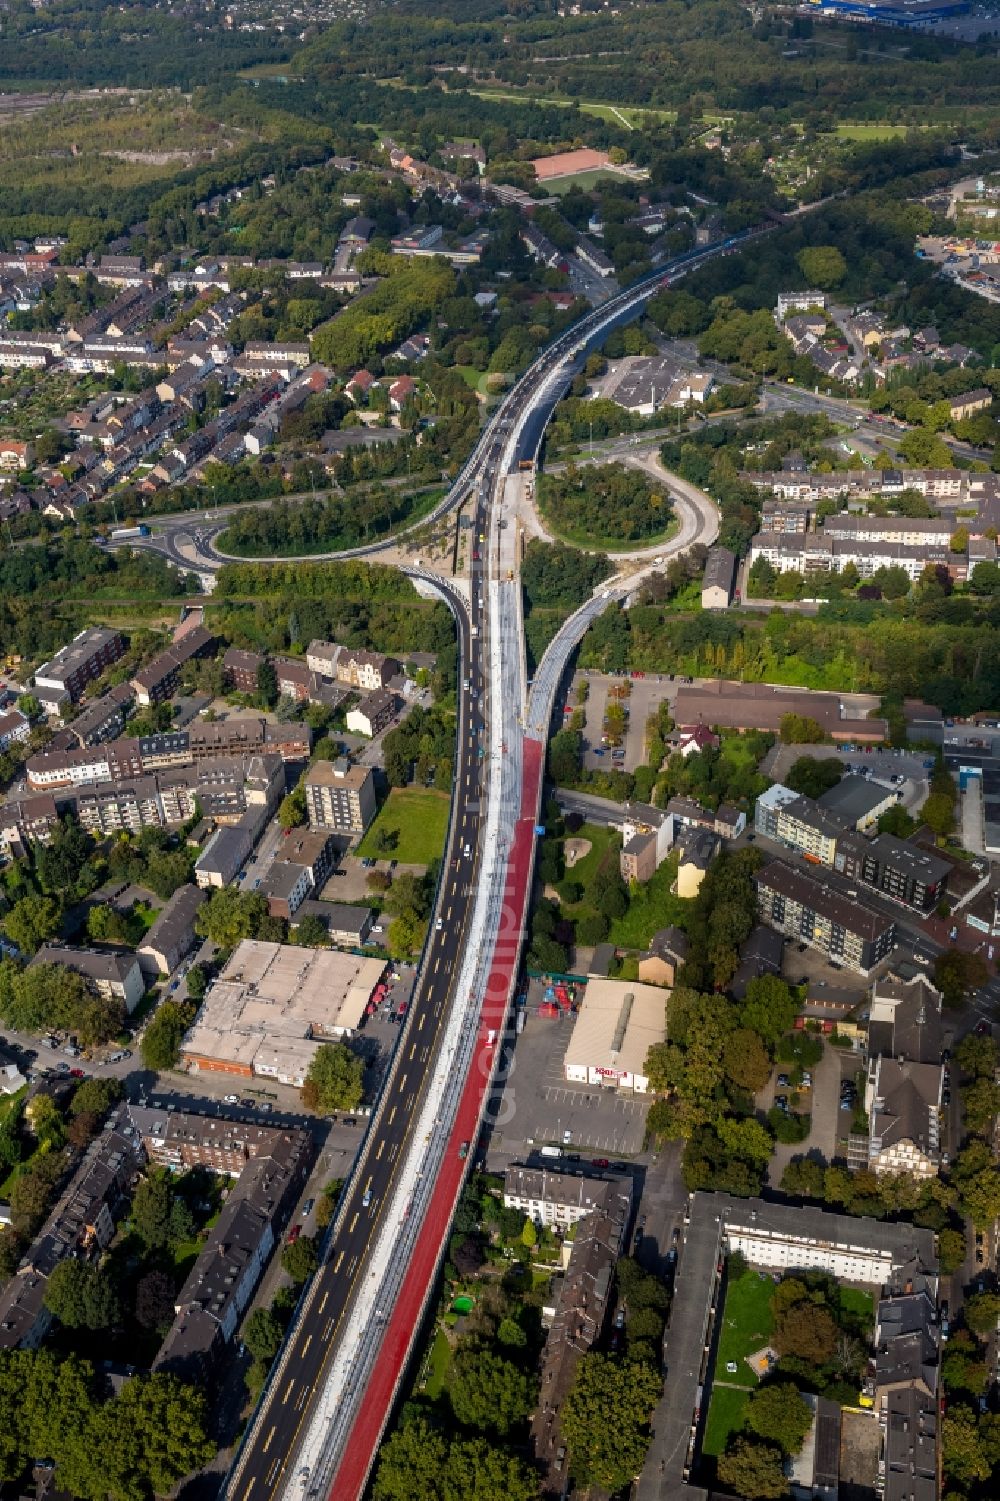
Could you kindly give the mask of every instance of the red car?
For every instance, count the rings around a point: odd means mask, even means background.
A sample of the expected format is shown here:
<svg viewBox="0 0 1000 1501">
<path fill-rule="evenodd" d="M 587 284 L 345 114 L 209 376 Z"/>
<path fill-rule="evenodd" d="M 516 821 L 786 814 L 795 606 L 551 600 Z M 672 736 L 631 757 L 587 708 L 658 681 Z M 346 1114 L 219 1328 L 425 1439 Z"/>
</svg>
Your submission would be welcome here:
<svg viewBox="0 0 1000 1501">
<path fill-rule="evenodd" d="M 600 1159 L 594 1159 L 592 1163 L 593 1167 L 601 1169 L 605 1169 L 609 1167 L 609 1160 L 602 1158 Z"/>
<path fill-rule="evenodd" d="M 73 1068 L 69 1070 L 69 1077 L 79 1079 L 81 1079 L 85 1077 L 84 1071 L 78 1068 Z"/>
<path fill-rule="evenodd" d="M 288 1238 L 288 1244 L 294 1244 L 300 1236 L 302 1228 L 301 1224 L 296 1224 L 289 1233 Z"/>
</svg>

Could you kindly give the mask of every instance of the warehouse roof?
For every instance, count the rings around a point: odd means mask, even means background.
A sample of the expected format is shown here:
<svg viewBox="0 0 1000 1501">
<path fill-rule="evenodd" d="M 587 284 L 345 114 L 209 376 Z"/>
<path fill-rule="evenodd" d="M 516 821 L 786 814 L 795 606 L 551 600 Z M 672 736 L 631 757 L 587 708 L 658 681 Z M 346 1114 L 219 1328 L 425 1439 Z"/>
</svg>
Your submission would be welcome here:
<svg viewBox="0 0 1000 1501">
<path fill-rule="evenodd" d="M 649 1046 L 665 1041 L 664 990 L 660 987 L 632 982 L 596 978 L 589 980 L 565 1056 L 565 1066 L 607 1067 L 623 1073 L 643 1075 Z"/>
</svg>

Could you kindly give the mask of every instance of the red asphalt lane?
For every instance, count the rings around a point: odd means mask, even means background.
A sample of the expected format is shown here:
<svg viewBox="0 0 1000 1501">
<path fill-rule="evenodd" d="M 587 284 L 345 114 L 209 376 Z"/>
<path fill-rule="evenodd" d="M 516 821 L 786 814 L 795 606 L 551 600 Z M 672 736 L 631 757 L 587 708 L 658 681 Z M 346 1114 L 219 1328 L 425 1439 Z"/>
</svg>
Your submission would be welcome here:
<svg viewBox="0 0 1000 1501">
<path fill-rule="evenodd" d="M 463 1179 L 465 1164 L 458 1154 L 463 1141 L 475 1143 L 495 1052 L 486 1042 L 489 1030 L 500 1031 L 520 949 L 543 763 L 543 744 L 537 740 L 524 740 L 521 806 L 508 859 L 503 912 L 481 1014 L 476 1049 L 434 1194 L 395 1307 L 384 1332 L 381 1348 L 361 1411 L 348 1438 L 345 1454 L 331 1484 L 330 1501 L 360 1501 L 372 1466 L 386 1415 L 392 1406 L 399 1377 L 405 1366 L 427 1293 L 433 1281 Z"/>
</svg>

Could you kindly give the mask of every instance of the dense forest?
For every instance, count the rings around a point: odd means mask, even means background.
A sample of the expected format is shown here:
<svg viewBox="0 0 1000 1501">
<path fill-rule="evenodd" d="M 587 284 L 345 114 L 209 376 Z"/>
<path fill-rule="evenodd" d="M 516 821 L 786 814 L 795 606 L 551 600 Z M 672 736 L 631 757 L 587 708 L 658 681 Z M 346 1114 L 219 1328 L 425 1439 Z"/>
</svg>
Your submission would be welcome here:
<svg viewBox="0 0 1000 1501">
<path fill-rule="evenodd" d="M 776 611 L 765 617 L 738 613 L 681 615 L 656 606 L 636 606 L 626 612 L 613 606 L 592 626 L 581 646 L 580 665 L 610 671 L 634 670 L 681 673 L 836 690 L 919 697 L 939 706 L 946 715 L 965 715 L 995 707 L 1000 698 L 1000 599 L 945 598 L 940 590 L 935 598 L 886 604 L 837 600 L 821 607 L 813 618 Z"/>
<path fill-rule="evenodd" d="M 194 575 L 181 575 L 161 558 L 150 553 L 126 550 L 107 553 L 81 537 L 60 537 L 42 545 L 5 550 L 0 556 L 0 638 L 6 651 L 19 654 L 31 661 L 40 661 L 59 647 L 94 614 L 85 606 L 103 599 L 136 601 L 181 598 L 199 588 Z"/>
<path fill-rule="evenodd" d="M 538 502 L 545 522 L 559 535 L 583 545 L 614 545 L 637 542 L 661 536 L 667 531 L 674 514 L 665 484 L 655 482 L 647 474 L 620 464 L 576 467 L 572 464 L 560 474 L 542 474 L 538 482 Z"/>
<path fill-rule="evenodd" d="M 280 501 L 270 507 L 248 509 L 237 516 L 217 541 L 220 551 L 244 557 L 294 556 L 336 551 L 368 543 L 422 514 L 442 492 L 440 488 L 415 494 L 377 486 L 361 494 L 349 496 L 337 495 L 294 502 Z"/>
</svg>

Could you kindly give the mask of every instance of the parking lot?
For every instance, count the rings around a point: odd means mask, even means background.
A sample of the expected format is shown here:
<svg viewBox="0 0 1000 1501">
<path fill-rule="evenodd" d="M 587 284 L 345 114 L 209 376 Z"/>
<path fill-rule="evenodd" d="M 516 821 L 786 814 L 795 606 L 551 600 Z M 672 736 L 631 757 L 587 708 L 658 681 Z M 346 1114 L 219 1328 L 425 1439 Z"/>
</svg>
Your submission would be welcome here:
<svg viewBox="0 0 1000 1501">
<path fill-rule="evenodd" d="M 840 1110 L 840 1091 L 842 1079 L 853 1078 L 861 1062 L 860 1056 L 851 1050 L 837 1048 L 825 1043 L 820 1061 L 811 1068 L 812 1087 L 798 1090 L 798 1102 L 793 1108 L 799 1113 L 809 1112 L 811 1116 L 810 1133 L 804 1141 L 793 1144 L 776 1143 L 768 1168 L 768 1182 L 777 1188 L 787 1163 L 795 1156 L 808 1155 L 829 1165 L 836 1156 L 845 1156 L 846 1149 L 840 1146 L 840 1139 L 847 1135 L 853 1113 Z M 789 1074 L 792 1066 L 783 1062 L 775 1066 L 768 1082 L 756 1098 L 757 1108 L 764 1113 L 771 1109 L 778 1094 L 790 1101 L 795 1091 L 789 1086 L 779 1086 L 778 1074 Z"/>
<path fill-rule="evenodd" d="M 648 720 L 662 701 L 672 699 L 678 685 L 663 676 L 623 677 L 588 671 L 575 673 L 567 701 L 571 710 L 581 706 L 585 714 L 584 736 L 587 746 L 584 757 L 584 765 L 590 769 L 616 769 L 632 771 L 645 761 L 645 733 Z M 628 683 L 629 695 L 620 701 L 629 711 L 623 746 L 624 757 L 614 758 L 610 747 L 602 746 L 604 715 L 613 690 Z M 582 706 L 576 704 L 577 686 L 582 680 L 588 684 L 588 701 Z"/>
<path fill-rule="evenodd" d="M 797 759 L 805 755 L 818 759 L 837 758 L 844 764 L 846 772 L 859 774 L 902 792 L 902 803 L 912 813 L 920 806 L 927 796 L 930 757 L 922 753 L 878 748 L 848 750 L 842 746 L 826 744 L 784 746 L 779 743 L 770 750 L 762 763 L 762 772 L 773 780 L 781 782 Z"/>
<path fill-rule="evenodd" d="M 505 1043 L 495 1094 L 488 1108 L 488 1118 L 492 1124 L 487 1153 L 489 1168 L 496 1170 L 546 1144 L 610 1157 L 635 1157 L 642 1149 L 648 1098 L 580 1084 L 567 1084 L 563 1075 L 563 1060 L 572 1025 L 572 1018 L 545 1020 L 529 1007 L 523 1032 Z"/>
</svg>

